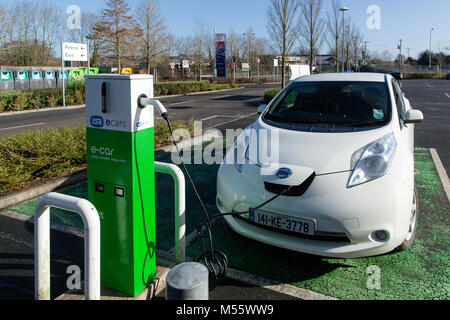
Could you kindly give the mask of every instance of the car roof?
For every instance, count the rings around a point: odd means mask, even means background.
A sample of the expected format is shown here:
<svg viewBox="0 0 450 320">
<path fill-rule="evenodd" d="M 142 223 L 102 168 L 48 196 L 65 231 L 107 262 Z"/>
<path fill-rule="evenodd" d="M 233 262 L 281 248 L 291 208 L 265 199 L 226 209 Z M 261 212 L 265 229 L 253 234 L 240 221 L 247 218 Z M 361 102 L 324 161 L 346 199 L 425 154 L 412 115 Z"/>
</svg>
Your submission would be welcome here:
<svg viewBox="0 0 450 320">
<path fill-rule="evenodd" d="M 386 82 L 386 74 L 378 73 L 328 73 L 326 74 L 315 74 L 301 77 L 295 80 L 295 82 L 311 82 L 332 81 L 353 81 L 376 82 Z"/>
</svg>

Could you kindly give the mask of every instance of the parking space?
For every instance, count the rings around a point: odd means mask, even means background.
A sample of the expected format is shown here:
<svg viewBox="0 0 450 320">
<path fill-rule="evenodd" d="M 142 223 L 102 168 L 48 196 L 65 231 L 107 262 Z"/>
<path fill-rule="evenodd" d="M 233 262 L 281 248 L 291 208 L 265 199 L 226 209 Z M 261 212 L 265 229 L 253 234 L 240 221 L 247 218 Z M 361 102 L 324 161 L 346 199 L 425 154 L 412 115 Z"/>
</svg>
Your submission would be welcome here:
<svg viewBox="0 0 450 320">
<path fill-rule="evenodd" d="M 450 206 L 428 149 L 420 149 L 416 150 L 416 182 L 419 194 L 420 210 L 419 223 L 415 245 L 407 251 L 391 253 L 376 257 L 357 259 L 328 259 L 284 250 L 253 241 L 236 234 L 220 219 L 213 225 L 214 247 L 226 253 L 232 268 L 262 277 L 343 299 L 450 299 L 450 276 L 448 267 L 450 242 L 449 232 L 450 223 L 448 216 Z M 156 188 L 157 208 L 156 212 L 157 226 L 157 247 L 159 254 L 166 257 L 172 253 L 174 232 L 173 201 L 170 194 L 164 191 L 173 188 L 171 178 L 158 174 Z M 215 183 L 218 166 L 205 166 L 191 165 L 189 169 L 205 202 L 210 216 L 216 212 L 215 201 Z M 187 189 L 187 228 L 188 240 L 192 240 L 187 251 L 190 257 L 195 258 L 201 254 L 201 244 L 196 238 L 195 229 L 198 223 L 204 220 L 201 209 L 191 190 Z M 73 215 L 55 210 L 52 215 L 55 222 L 81 227 L 81 221 Z M 368 269 L 374 266 L 379 269 L 381 276 L 381 289 L 367 289 L 367 283 L 369 279 Z M 83 197 L 87 197 L 86 184 L 64 189 L 65 193 Z M 10 209 L 15 212 L 32 216 L 35 201 Z M 164 155 L 157 160 L 168 161 L 168 155 Z"/>
<path fill-rule="evenodd" d="M 448 175 L 450 171 L 450 153 L 449 134 L 450 112 L 450 81 L 446 80 L 404 80 L 402 88 L 407 98 L 410 100 L 412 106 L 422 111 L 425 118 L 424 122 L 415 126 L 416 130 L 415 141 L 417 147 L 431 147 L 437 149 Z"/>
<path fill-rule="evenodd" d="M 450 223 L 448 215 L 450 206 L 428 148 L 436 148 L 448 174 L 450 165 L 450 146 L 448 142 L 448 124 L 450 120 L 450 81 L 426 80 L 403 81 L 403 90 L 413 107 L 423 110 L 426 122 L 416 125 L 416 141 L 415 164 L 417 172 L 416 181 L 419 197 L 420 215 L 415 245 L 407 251 L 391 253 L 376 257 L 357 259 L 327 259 L 280 249 L 247 239 L 235 233 L 220 219 L 212 226 L 215 248 L 227 254 L 231 268 L 261 277 L 343 299 L 450 299 L 450 272 L 448 265 L 450 254 Z M 172 120 L 201 120 L 203 129 L 218 129 L 223 132 L 227 129 L 245 128 L 257 118 L 257 109 L 264 91 L 270 89 L 271 85 L 263 86 L 254 85 L 229 92 L 167 98 L 161 99 L 168 109 Z M 0 255 L 2 266 L 0 270 L 0 290 L 14 291 L 14 298 L 32 298 L 32 253 L 31 224 L 9 221 L 0 230 Z M 174 236 L 174 203 L 172 190 L 174 186 L 171 177 L 156 174 L 156 227 L 157 249 L 160 256 L 173 258 Z M 188 167 L 211 216 L 217 212 L 215 204 L 217 165 L 189 165 Z M 193 259 L 201 254 L 201 243 L 196 238 L 196 226 L 205 219 L 200 205 L 194 196 L 191 187 L 187 184 L 187 225 L 188 255 Z M 64 288 L 64 266 L 74 261 L 67 247 L 71 247 L 69 239 L 61 239 L 59 248 L 55 255 L 55 273 L 63 276 L 55 278 L 55 285 Z M 40 117 L 46 117 L 46 112 L 24 115 L 26 122 L 20 117 L 9 123 L 10 118 L 0 119 L 15 129 L 0 131 L 0 135 L 8 135 L 26 125 L 40 122 Z M 78 216 L 59 210 L 52 209 L 52 222 L 82 230 L 82 221 Z M 64 111 L 65 116 L 60 120 L 61 113 L 53 115 L 57 124 L 62 126 L 74 122 L 80 123 L 84 121 L 84 110 Z M 11 208 L 11 212 L 27 216 L 33 216 L 36 200 Z M 367 284 L 374 266 L 380 271 L 381 289 L 368 289 Z M 61 191 L 78 197 L 87 198 L 87 184 L 80 184 Z M 170 155 L 165 154 L 158 156 L 157 161 L 170 162 Z"/>
</svg>

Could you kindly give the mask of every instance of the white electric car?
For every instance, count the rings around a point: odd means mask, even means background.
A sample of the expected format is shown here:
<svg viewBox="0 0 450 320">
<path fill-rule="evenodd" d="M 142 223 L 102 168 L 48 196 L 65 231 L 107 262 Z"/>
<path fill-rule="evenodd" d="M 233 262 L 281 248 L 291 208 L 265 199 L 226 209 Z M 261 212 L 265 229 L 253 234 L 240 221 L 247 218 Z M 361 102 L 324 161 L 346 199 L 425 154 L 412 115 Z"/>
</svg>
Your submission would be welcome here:
<svg viewBox="0 0 450 320">
<path fill-rule="evenodd" d="M 417 224 L 418 204 L 414 183 L 414 124 L 423 121 L 422 111 L 412 109 L 396 81 L 391 75 L 370 73 L 345 73 L 339 74 L 324 74 L 301 77 L 280 92 L 268 106 L 260 106 L 261 117 L 238 137 L 234 146 L 228 152 L 218 172 L 216 204 L 221 213 L 237 213 L 223 216 L 234 231 L 246 237 L 271 245 L 300 252 L 329 257 L 346 258 L 371 256 L 390 252 L 397 248 L 406 249 L 413 244 Z M 275 196 L 274 200 L 261 207 L 266 202 Z"/>
</svg>

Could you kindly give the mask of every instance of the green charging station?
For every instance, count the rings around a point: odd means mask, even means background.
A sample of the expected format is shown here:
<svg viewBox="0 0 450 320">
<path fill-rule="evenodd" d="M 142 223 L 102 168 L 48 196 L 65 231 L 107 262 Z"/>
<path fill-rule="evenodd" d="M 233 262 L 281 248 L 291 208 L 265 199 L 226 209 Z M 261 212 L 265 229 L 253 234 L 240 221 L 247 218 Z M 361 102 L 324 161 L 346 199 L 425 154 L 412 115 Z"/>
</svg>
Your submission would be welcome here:
<svg viewBox="0 0 450 320">
<path fill-rule="evenodd" d="M 101 281 L 103 285 L 133 297 L 137 295 L 156 279 L 155 212 L 154 130 L 154 110 L 152 106 L 141 110 L 138 106 L 139 95 L 145 94 L 149 98 L 153 98 L 153 77 L 148 75 L 86 75 L 86 109 L 88 184 L 89 200 L 99 211 L 101 226 Z"/>
</svg>

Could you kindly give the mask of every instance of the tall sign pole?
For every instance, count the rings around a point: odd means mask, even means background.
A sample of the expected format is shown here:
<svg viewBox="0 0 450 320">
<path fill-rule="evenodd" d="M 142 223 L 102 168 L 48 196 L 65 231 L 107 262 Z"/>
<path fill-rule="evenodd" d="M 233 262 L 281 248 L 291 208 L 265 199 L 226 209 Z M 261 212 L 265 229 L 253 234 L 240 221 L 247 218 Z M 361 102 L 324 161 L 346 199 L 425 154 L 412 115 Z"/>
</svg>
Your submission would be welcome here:
<svg viewBox="0 0 450 320">
<path fill-rule="evenodd" d="M 63 97 L 63 107 L 65 107 L 65 80 L 64 61 L 64 53 L 63 55 L 64 49 L 64 43 L 62 43 L 61 48 L 61 56 L 62 74 L 62 79 Z"/>
<path fill-rule="evenodd" d="M 227 74 L 226 73 L 227 62 L 226 57 L 226 34 L 216 34 L 215 37 L 215 47 L 216 49 L 215 53 L 216 57 L 215 62 L 217 73 L 217 77 L 221 77 L 226 79 Z"/>
</svg>

